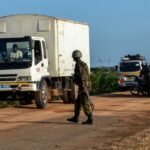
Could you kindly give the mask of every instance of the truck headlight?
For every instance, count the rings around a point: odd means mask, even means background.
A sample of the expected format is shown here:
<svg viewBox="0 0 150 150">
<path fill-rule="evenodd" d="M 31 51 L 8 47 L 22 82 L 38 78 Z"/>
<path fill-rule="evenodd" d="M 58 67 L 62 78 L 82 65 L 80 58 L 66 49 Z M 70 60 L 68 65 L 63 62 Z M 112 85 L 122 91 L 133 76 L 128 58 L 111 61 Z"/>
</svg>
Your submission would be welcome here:
<svg viewBox="0 0 150 150">
<path fill-rule="evenodd" d="M 126 81 L 126 77 L 120 77 L 119 80 L 120 83 L 124 83 Z"/>
<path fill-rule="evenodd" d="M 17 82 L 18 81 L 24 82 L 31 81 L 31 76 L 20 76 L 17 78 Z"/>
</svg>

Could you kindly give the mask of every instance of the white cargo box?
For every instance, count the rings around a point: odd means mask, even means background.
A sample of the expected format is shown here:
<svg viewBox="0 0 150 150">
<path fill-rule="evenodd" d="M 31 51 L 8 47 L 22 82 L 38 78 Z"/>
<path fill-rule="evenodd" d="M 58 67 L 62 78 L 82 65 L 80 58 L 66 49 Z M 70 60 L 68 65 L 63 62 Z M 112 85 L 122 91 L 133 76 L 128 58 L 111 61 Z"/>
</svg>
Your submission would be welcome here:
<svg viewBox="0 0 150 150">
<path fill-rule="evenodd" d="M 56 76 L 71 76 L 73 72 L 74 68 L 74 63 L 72 57 L 72 52 L 76 49 L 80 49 L 83 55 L 83 56 L 82 60 L 86 62 L 90 68 L 89 42 L 89 28 L 87 24 L 83 23 L 76 22 L 68 20 L 64 20 L 53 17 L 38 15 L 13 15 L 15 16 L 10 16 L 0 17 L 0 38 L 5 38 L 31 36 L 42 37 L 45 39 L 47 46 L 48 52 L 49 66 L 48 68 L 51 76 L 55 77 Z"/>
</svg>

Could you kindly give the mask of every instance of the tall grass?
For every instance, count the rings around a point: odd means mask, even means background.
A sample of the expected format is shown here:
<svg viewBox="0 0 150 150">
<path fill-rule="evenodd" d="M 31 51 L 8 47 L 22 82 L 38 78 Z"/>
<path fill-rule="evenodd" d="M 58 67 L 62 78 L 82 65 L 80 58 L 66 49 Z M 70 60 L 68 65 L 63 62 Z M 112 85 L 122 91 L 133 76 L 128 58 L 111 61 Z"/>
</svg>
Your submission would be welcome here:
<svg viewBox="0 0 150 150">
<path fill-rule="evenodd" d="M 96 71 L 92 71 L 91 76 L 92 85 L 92 89 L 90 93 L 93 94 L 91 95 L 98 94 L 112 92 L 117 91 L 119 89 L 118 86 L 117 79 L 117 75 L 116 71 L 112 70 L 94 70 Z"/>
</svg>

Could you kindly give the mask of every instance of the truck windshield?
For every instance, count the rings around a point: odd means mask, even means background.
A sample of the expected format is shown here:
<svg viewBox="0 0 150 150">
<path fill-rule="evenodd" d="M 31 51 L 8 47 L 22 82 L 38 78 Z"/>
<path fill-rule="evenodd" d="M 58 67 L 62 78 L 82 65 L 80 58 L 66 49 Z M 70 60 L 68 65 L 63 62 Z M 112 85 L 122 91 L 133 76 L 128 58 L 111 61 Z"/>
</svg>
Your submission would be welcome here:
<svg viewBox="0 0 150 150">
<path fill-rule="evenodd" d="M 0 69 L 20 69 L 27 68 L 31 66 L 32 54 L 32 52 L 30 46 L 30 41 L 29 37 L 24 37 L 26 38 L 10 38 L 0 39 Z"/>
<path fill-rule="evenodd" d="M 140 63 L 138 62 L 122 62 L 124 63 L 120 63 L 120 71 L 123 72 L 128 72 L 139 71 L 140 69 Z"/>
</svg>

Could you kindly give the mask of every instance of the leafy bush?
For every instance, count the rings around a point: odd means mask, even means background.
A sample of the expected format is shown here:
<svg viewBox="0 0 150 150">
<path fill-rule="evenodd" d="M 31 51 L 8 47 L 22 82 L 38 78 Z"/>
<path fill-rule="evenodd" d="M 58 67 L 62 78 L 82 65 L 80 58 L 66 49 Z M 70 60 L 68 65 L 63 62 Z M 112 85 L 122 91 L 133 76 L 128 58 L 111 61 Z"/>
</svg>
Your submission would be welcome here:
<svg viewBox="0 0 150 150">
<path fill-rule="evenodd" d="M 110 92 L 117 91 L 118 89 L 117 77 L 117 73 L 115 71 L 111 70 L 112 71 L 104 70 L 96 70 L 91 73 L 92 88 L 91 93 L 92 95 L 97 94 Z"/>
</svg>

